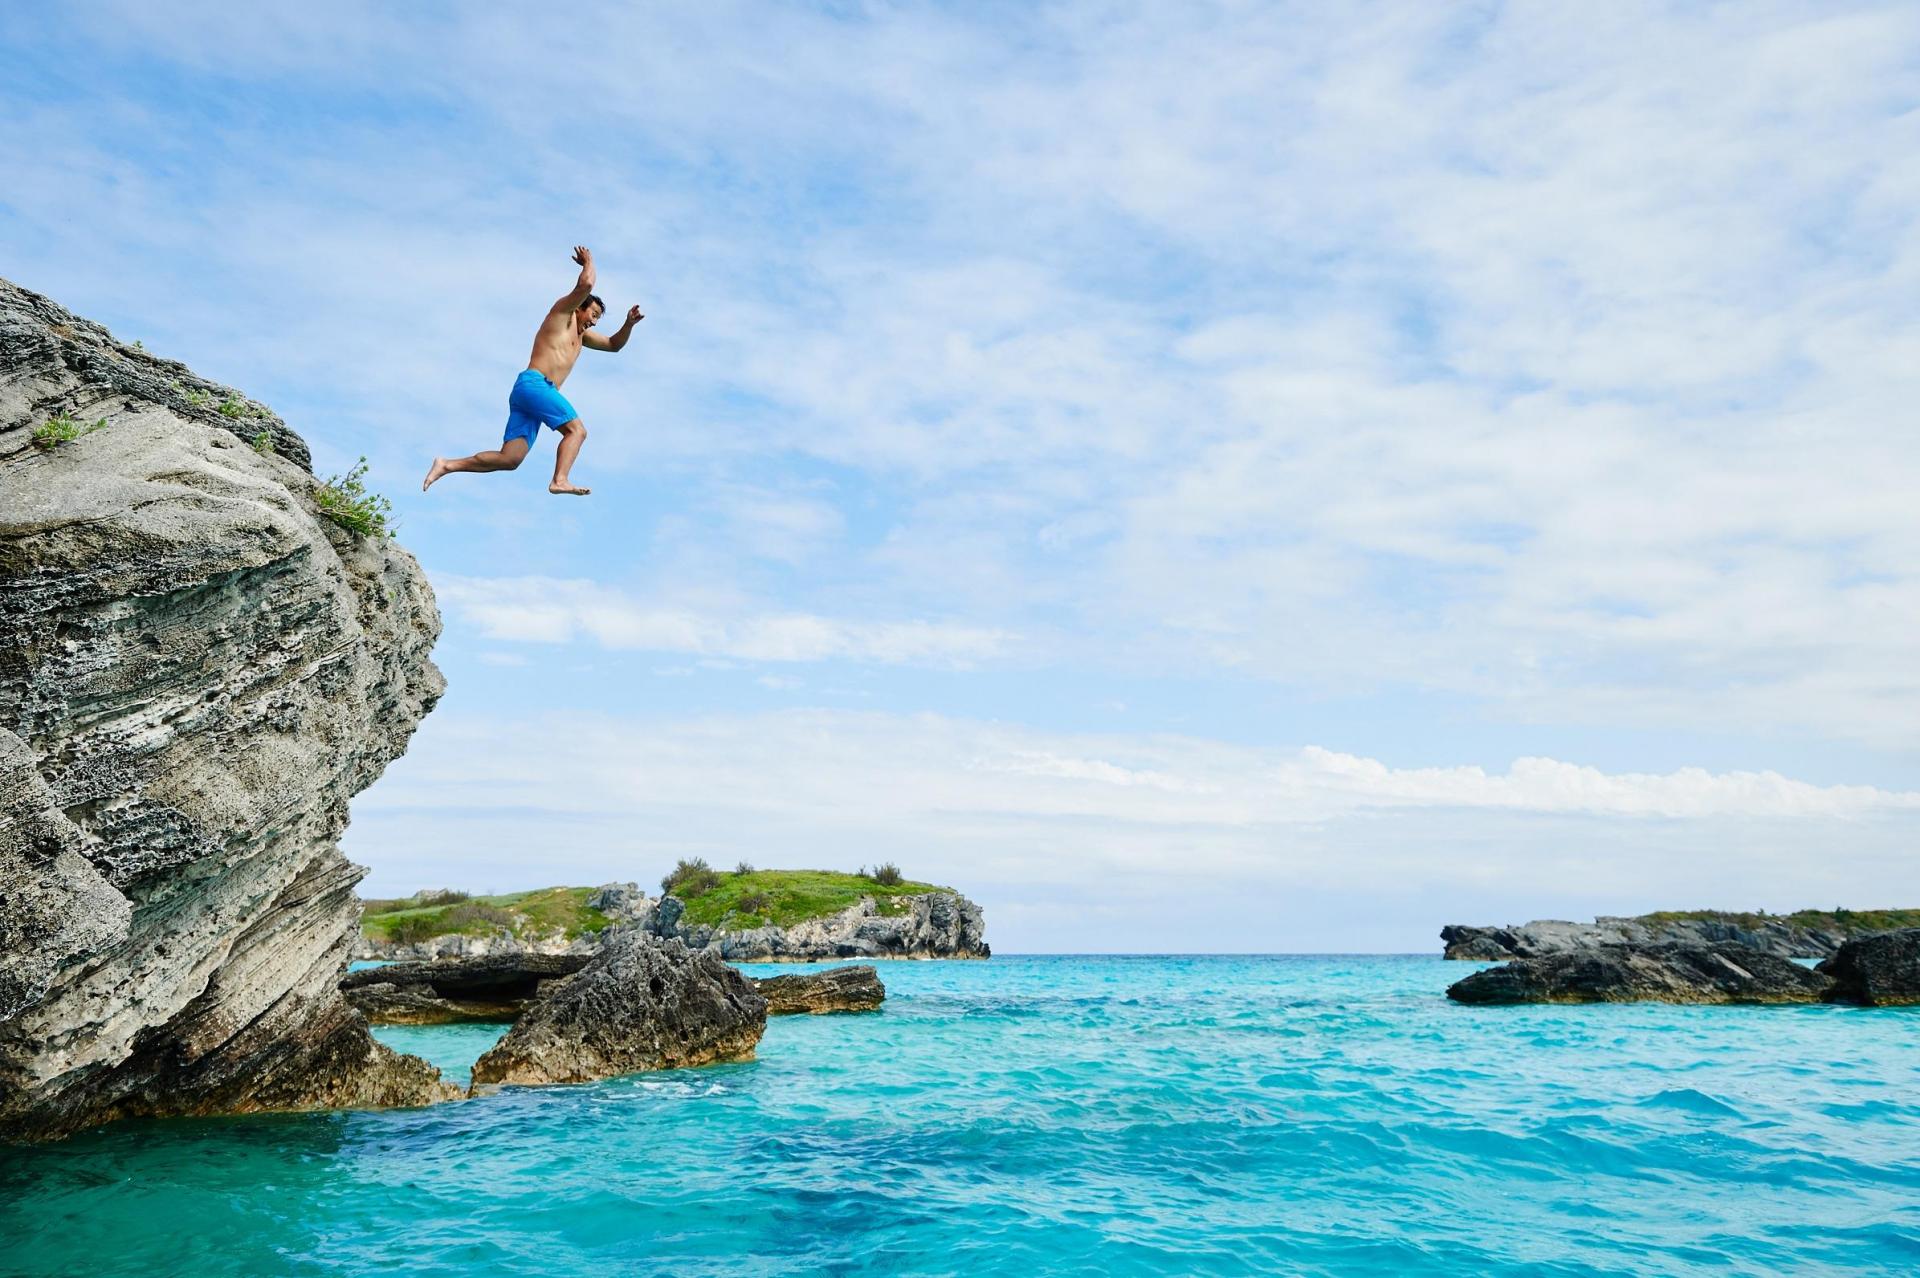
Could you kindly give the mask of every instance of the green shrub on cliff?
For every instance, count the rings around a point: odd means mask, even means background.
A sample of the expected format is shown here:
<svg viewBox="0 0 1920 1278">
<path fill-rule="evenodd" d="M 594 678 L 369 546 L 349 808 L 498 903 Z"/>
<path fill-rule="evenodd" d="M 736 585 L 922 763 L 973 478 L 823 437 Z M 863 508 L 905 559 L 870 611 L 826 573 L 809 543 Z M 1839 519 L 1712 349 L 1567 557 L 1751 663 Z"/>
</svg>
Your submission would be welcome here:
<svg viewBox="0 0 1920 1278">
<path fill-rule="evenodd" d="M 686 899 L 696 898 L 710 891 L 720 883 L 720 877 L 703 858 L 681 858 L 673 870 L 662 878 L 662 891 Z"/>
<path fill-rule="evenodd" d="M 367 460 L 363 455 L 357 464 L 343 476 L 336 475 L 326 481 L 316 490 L 315 499 L 323 514 L 343 529 L 360 536 L 386 537 L 390 533 L 392 509 L 388 499 L 365 488 Z"/>
<path fill-rule="evenodd" d="M 31 438 L 35 444 L 45 449 L 51 449 L 104 428 L 107 423 L 104 417 L 90 424 L 83 424 L 66 413 L 56 413 L 47 421 L 33 431 Z"/>
</svg>

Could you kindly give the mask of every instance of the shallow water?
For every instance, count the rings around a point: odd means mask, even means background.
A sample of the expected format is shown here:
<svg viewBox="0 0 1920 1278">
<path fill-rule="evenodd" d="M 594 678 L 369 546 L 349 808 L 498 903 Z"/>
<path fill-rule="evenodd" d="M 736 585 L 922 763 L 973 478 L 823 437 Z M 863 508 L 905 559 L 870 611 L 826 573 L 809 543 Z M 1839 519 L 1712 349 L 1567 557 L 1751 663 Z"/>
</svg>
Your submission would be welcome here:
<svg viewBox="0 0 1920 1278">
<path fill-rule="evenodd" d="M 1456 1008 L 1440 992 L 1472 967 L 1431 958 L 1023 958 L 882 965 L 890 999 L 881 1014 L 773 1020 L 755 1062 L 495 1096 L 418 1112 L 131 1123 L 44 1148 L 0 1153 L 0 1274 L 256 1275 L 693 1274 L 1759 1274 L 1912 1271 L 1920 1259 L 1920 1012 L 1809 1008 Z M 380 1037 L 464 1074 L 498 1028 L 382 1029 Z"/>
</svg>

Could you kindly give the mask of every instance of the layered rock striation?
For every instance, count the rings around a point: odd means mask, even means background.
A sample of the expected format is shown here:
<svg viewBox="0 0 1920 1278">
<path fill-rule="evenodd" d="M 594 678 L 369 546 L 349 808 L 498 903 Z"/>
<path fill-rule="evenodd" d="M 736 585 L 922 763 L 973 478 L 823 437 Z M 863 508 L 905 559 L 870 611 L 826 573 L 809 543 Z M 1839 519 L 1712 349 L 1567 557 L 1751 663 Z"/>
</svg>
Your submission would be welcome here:
<svg viewBox="0 0 1920 1278">
<path fill-rule="evenodd" d="M 1494 961 L 1567 953 L 1600 946 L 1683 945 L 1701 947 L 1735 944 L 1784 958 L 1822 958 L 1834 954 L 1855 932 L 1830 915 L 1815 925 L 1780 916 L 1697 912 L 1629 917 L 1600 915 L 1592 924 L 1550 919 L 1499 927 L 1448 925 L 1440 930 L 1446 959 Z"/>
<path fill-rule="evenodd" d="M 338 983 L 348 1002 L 374 1024 L 437 1024 L 479 1022 L 511 1022 L 529 1002 L 551 991 L 555 983 L 581 970 L 591 960 L 589 955 L 552 955 L 532 953 L 400 963 L 348 972 Z"/>
<path fill-rule="evenodd" d="M 413 558 L 388 540 L 355 538 L 318 514 L 305 444 L 271 413 L 181 367 L 124 346 L 46 299 L 0 280 L 0 893 L 0 1137 L 45 1138 L 120 1116 L 424 1104 L 454 1094 L 427 1063 L 380 1047 L 335 987 L 358 927 L 357 869 L 338 851 L 351 797 L 378 778 L 443 691 L 429 654 L 440 626 L 430 589 Z M 62 443 L 32 436 L 56 417 L 101 426 Z"/>
<path fill-rule="evenodd" d="M 1789 960 L 1744 946 L 1730 943 L 1712 947 L 1677 945 L 1647 946 L 1604 945 L 1516 960 L 1472 974 L 1449 987 L 1446 996 L 1458 1002 L 1474 1004 L 1653 1002 L 1688 1004 L 1760 1003 L 1810 1003 L 1819 1001 L 1829 982 L 1824 975 Z"/>
<path fill-rule="evenodd" d="M 832 968 L 824 971 L 754 979 L 755 990 L 766 1000 L 768 1015 L 815 1014 L 870 1011 L 879 1008 L 885 999 L 885 989 L 874 966 L 863 964 Z"/>
</svg>

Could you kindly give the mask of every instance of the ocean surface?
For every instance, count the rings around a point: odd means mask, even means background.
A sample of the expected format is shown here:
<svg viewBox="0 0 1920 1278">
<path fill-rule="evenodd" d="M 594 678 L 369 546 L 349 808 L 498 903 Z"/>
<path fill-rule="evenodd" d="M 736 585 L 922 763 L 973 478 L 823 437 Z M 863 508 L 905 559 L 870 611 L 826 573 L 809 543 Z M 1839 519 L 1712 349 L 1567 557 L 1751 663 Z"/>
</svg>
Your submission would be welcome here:
<svg viewBox="0 0 1920 1278">
<path fill-rule="evenodd" d="M 1617 1275 L 1902 1273 L 1920 1269 L 1920 1011 L 1823 1008 L 1457 1008 L 1441 992 L 1475 967 L 1426 957 L 1001 957 L 985 962 L 882 964 L 890 999 L 880 1014 L 774 1019 L 753 1062 L 559 1088 L 518 1090 L 423 1111 L 132 1123 L 41 1148 L 0 1151 L 0 1272 L 9 1275 L 228 1275 L 1009 1274 Z M 462 1077 L 498 1027 L 382 1029 L 379 1036 Z"/>
</svg>

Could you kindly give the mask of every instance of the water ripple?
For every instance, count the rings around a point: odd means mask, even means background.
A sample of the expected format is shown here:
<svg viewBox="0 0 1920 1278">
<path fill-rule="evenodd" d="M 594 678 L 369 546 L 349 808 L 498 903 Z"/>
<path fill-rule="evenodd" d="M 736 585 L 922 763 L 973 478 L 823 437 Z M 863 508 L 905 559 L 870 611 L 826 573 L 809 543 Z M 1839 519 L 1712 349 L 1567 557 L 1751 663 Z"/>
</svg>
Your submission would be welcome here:
<svg viewBox="0 0 1920 1278">
<path fill-rule="evenodd" d="M 1761 1274 L 1911 1271 L 1920 1260 L 1919 1017 L 1824 1008 L 1459 1008 L 1440 996 L 1461 969 L 1435 959 L 1025 959 L 892 965 L 882 1015 L 776 1020 L 754 1062 L 553 1089 L 517 1089 L 428 1111 L 128 1124 L 46 1148 L 0 1153 L 0 1225 L 6 1274 L 391 1275 L 552 1274 L 1455 1274 L 1518 1275 Z M 382 1030 L 462 1076 L 499 1027 Z"/>
</svg>

